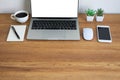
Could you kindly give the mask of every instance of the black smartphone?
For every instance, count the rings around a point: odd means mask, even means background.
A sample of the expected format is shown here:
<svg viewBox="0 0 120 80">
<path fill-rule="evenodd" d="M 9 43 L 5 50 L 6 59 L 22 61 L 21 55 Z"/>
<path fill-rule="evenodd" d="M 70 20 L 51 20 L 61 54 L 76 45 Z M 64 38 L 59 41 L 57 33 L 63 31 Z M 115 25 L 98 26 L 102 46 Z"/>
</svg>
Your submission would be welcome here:
<svg viewBox="0 0 120 80">
<path fill-rule="evenodd" d="M 110 26 L 98 25 L 97 27 L 97 31 L 98 41 L 101 42 L 107 42 L 111 43 L 112 41 L 110 29 Z"/>
</svg>

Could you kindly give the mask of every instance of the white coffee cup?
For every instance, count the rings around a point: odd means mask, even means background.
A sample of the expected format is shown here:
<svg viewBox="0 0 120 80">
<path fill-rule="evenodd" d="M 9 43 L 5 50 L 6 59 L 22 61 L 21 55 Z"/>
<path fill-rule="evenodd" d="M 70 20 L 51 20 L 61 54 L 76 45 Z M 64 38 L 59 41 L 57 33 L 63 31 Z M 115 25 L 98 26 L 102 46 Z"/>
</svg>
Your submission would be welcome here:
<svg viewBox="0 0 120 80">
<path fill-rule="evenodd" d="M 29 18 L 29 13 L 28 12 L 24 10 L 19 10 L 21 11 L 18 11 L 13 14 L 11 14 L 11 19 L 12 19 L 20 23 L 25 23 Z"/>
</svg>

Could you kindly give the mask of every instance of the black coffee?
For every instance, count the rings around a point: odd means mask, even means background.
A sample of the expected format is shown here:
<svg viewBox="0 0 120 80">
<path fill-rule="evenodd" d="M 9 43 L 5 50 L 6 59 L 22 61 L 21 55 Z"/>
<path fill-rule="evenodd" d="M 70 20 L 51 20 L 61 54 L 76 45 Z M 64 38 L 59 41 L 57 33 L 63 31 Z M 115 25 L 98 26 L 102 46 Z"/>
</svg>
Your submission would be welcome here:
<svg viewBox="0 0 120 80">
<path fill-rule="evenodd" d="M 20 13 L 15 16 L 21 18 L 23 17 L 26 17 L 27 15 L 27 13 Z"/>
</svg>

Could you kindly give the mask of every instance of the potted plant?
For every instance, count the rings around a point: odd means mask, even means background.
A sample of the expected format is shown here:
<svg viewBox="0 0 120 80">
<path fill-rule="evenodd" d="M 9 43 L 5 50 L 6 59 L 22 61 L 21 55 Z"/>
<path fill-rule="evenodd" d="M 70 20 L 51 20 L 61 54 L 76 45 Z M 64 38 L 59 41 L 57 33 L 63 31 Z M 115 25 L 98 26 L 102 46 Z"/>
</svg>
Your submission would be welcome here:
<svg viewBox="0 0 120 80">
<path fill-rule="evenodd" d="M 96 12 L 96 11 L 92 9 L 88 9 L 87 11 L 86 9 L 86 15 L 87 17 L 86 18 L 88 22 L 92 22 L 94 20 L 94 16 Z"/>
<path fill-rule="evenodd" d="M 96 21 L 98 22 L 102 22 L 104 18 L 103 12 L 105 11 L 101 8 L 99 8 L 98 10 L 97 8 L 96 17 Z"/>
</svg>

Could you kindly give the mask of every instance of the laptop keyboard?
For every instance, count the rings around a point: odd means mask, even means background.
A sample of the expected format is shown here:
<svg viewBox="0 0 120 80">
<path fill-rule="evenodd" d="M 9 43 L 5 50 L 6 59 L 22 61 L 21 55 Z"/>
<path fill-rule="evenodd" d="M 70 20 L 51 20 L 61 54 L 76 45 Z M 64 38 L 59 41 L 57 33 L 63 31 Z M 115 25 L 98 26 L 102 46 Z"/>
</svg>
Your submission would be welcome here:
<svg viewBox="0 0 120 80">
<path fill-rule="evenodd" d="M 70 22 L 70 20 L 68 21 L 64 20 L 66 21 L 62 20 L 34 20 L 32 25 L 32 29 L 37 30 L 42 29 L 47 30 L 45 29 L 59 30 L 76 30 L 76 21 L 75 20 L 71 20 Z"/>
</svg>

